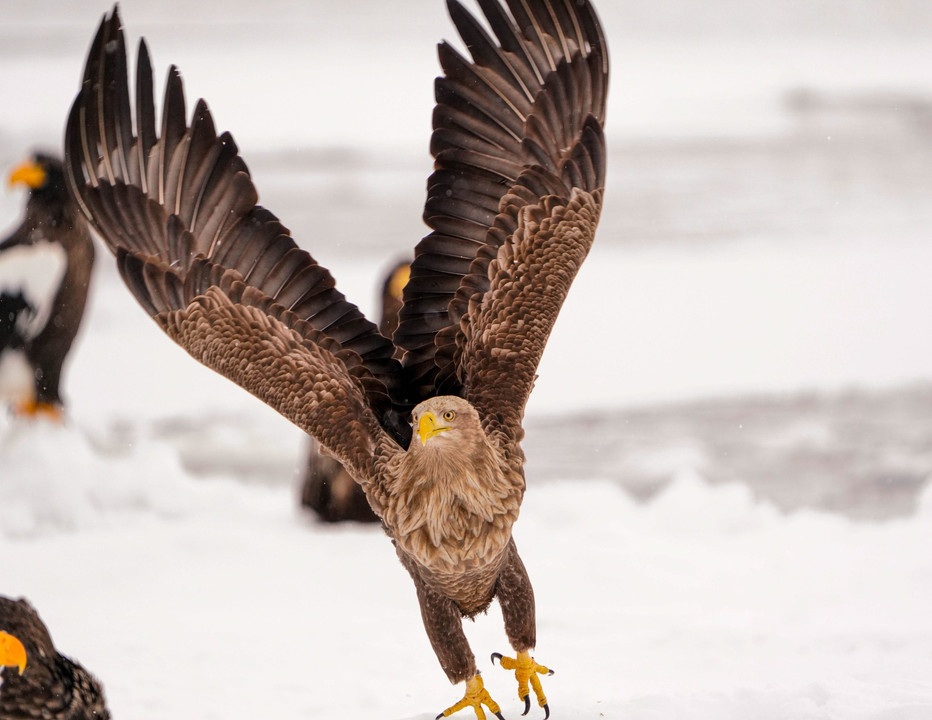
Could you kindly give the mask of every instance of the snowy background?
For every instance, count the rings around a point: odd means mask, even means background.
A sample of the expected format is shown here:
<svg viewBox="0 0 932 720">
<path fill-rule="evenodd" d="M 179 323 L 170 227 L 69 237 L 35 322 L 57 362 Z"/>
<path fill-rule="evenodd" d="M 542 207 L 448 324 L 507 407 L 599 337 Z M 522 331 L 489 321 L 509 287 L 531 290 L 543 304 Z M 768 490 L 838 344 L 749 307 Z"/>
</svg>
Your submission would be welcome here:
<svg viewBox="0 0 932 720">
<path fill-rule="evenodd" d="M 612 49 L 613 77 L 607 131 L 611 156 L 606 207 L 596 242 L 551 339 L 527 418 L 528 492 L 515 534 L 538 593 L 539 660 L 558 671 L 545 685 L 555 717 L 648 719 L 843 718 L 890 720 L 932 718 L 932 334 L 928 330 L 932 291 L 932 6 L 918 0 L 712 0 L 704 3 L 603 0 L 599 6 Z M 413 588 L 378 528 L 321 527 L 296 509 L 296 475 L 304 450 L 302 434 L 251 397 L 194 363 L 144 318 L 101 248 L 88 316 L 67 373 L 68 422 L 62 429 L 0 421 L 0 593 L 32 599 L 59 645 L 102 678 L 116 718 L 431 718 L 455 699 L 421 629 Z M 379 274 L 420 238 L 436 41 L 454 36 L 441 0 L 334 2 L 126 2 L 121 3 L 131 42 L 145 34 L 158 69 L 179 64 L 191 99 L 207 97 L 219 128 L 232 130 L 266 204 L 337 278 L 343 292 L 371 313 Z M 9 168 L 35 146 L 55 149 L 103 3 L 5 0 L 0 6 L 0 167 Z M 509 718 L 521 711 L 506 673 L 489 667 L 488 653 L 507 649 L 497 609 L 467 628 L 488 686 Z M 2 226 L 18 224 L 23 195 L 0 192 Z"/>
</svg>

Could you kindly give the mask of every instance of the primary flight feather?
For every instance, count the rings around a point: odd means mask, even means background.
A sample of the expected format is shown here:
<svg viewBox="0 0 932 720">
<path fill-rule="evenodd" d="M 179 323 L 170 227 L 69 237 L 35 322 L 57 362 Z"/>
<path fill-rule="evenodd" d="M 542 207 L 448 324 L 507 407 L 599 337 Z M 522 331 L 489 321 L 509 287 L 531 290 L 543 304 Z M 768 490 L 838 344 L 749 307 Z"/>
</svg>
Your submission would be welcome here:
<svg viewBox="0 0 932 720">
<path fill-rule="evenodd" d="M 486 26 L 454 0 L 447 7 L 471 58 L 443 42 L 438 48 L 443 75 L 437 79 L 431 150 L 435 160 L 423 216 L 431 231 L 416 247 L 397 330 L 388 338 L 336 289 L 333 276 L 295 243 L 277 217 L 264 208 L 230 134 L 217 135 L 207 104 L 198 100 L 188 124 L 180 74 L 170 69 L 159 122 L 154 107 L 151 62 L 144 41 L 139 46 L 134 94 L 129 91 L 125 42 L 117 10 L 103 20 L 94 40 L 66 130 L 66 176 L 80 208 L 116 256 L 124 282 L 164 331 L 198 360 L 241 385 L 314 437 L 361 485 L 415 584 L 426 631 L 448 679 L 467 683 L 464 698 L 441 715 L 470 706 L 483 718 L 483 705 L 501 717 L 500 707 L 488 696 L 460 623 L 498 598 L 515 658 L 501 658 L 502 666 L 514 669 L 527 708 L 530 684 L 548 715 L 550 710 L 537 676 L 548 671 L 529 655 L 537 642 L 533 590 L 511 534 L 525 489 L 522 418 L 542 352 L 566 294 L 593 241 L 601 209 L 605 171 L 604 123 L 609 61 L 604 36 L 591 2 L 580 0 L 479 0 Z"/>
</svg>

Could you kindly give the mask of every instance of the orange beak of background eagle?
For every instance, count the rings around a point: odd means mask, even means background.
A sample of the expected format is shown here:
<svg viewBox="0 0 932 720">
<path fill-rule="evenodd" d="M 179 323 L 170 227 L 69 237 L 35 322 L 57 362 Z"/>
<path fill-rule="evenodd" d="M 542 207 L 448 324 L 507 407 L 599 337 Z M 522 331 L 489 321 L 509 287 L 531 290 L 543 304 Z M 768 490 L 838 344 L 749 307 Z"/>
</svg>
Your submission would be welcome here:
<svg viewBox="0 0 932 720">
<path fill-rule="evenodd" d="M 9 185 L 23 184 L 32 189 L 39 189 L 46 181 L 46 171 L 37 163 L 33 161 L 27 161 L 13 170 L 9 177 Z"/>
<path fill-rule="evenodd" d="M 24 647 L 19 639 L 0 630 L 0 666 L 18 667 L 20 676 L 24 672 L 27 662 L 26 652 Z"/>
<path fill-rule="evenodd" d="M 436 419 L 432 412 L 429 411 L 422 414 L 419 421 L 417 431 L 423 445 L 426 445 L 427 440 L 442 432 L 451 429 L 447 426 L 438 426 Z"/>
</svg>

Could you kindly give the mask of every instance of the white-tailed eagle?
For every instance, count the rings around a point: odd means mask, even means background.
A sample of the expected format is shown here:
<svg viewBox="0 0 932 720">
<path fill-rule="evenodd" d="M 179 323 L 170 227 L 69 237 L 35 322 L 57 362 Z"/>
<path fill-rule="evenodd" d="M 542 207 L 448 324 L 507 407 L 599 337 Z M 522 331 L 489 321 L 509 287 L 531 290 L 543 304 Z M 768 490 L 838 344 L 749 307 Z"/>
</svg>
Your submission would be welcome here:
<svg viewBox="0 0 932 720">
<path fill-rule="evenodd" d="M 525 490 L 522 419 L 542 352 L 569 287 L 590 248 L 601 211 L 605 171 L 604 122 L 609 60 L 603 31 L 589 0 L 478 0 L 488 25 L 483 25 L 455 0 L 448 0 L 450 14 L 471 58 L 441 42 L 431 149 L 436 162 L 428 182 L 424 219 L 432 231 L 417 244 L 397 329 L 389 339 L 336 289 L 332 275 L 296 244 L 278 218 L 263 206 L 230 134 L 218 134 L 206 103 L 198 100 L 188 123 L 180 73 L 170 69 L 159 122 L 154 107 L 151 63 L 145 42 L 140 42 L 133 94 L 128 87 L 125 42 L 117 10 L 103 20 L 89 54 L 81 87 L 66 128 L 66 177 L 82 211 L 114 253 L 127 286 L 164 331 L 194 357 L 260 398 L 312 436 L 343 465 L 365 492 L 414 582 L 427 635 L 449 680 L 466 683 L 465 697 L 441 715 L 471 706 L 483 718 L 482 704 L 501 717 L 499 706 L 489 697 L 460 624 L 498 598 L 515 658 L 496 657 L 515 672 L 527 710 L 530 684 L 548 715 L 549 708 L 537 675 L 549 672 L 530 657 L 537 640 L 533 589 L 511 534 Z"/>
</svg>

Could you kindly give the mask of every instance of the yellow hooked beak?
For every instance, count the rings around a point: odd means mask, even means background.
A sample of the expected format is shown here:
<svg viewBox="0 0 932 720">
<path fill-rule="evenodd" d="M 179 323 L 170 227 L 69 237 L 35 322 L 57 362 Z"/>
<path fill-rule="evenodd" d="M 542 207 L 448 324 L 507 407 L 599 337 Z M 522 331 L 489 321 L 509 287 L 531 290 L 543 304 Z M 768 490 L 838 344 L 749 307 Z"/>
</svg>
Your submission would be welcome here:
<svg viewBox="0 0 932 720">
<path fill-rule="evenodd" d="M 447 426 L 437 426 L 435 417 L 432 412 L 427 411 L 421 416 L 418 425 L 417 431 L 423 445 L 426 445 L 427 440 L 442 432 L 451 429 Z"/>
<path fill-rule="evenodd" d="M 24 672 L 27 662 L 26 652 L 24 647 L 19 639 L 0 630 L 0 667 L 5 666 L 18 667 L 20 676 Z"/>
<path fill-rule="evenodd" d="M 47 177 L 46 171 L 37 162 L 30 160 L 22 164 L 13 170 L 8 179 L 9 185 L 24 184 L 31 189 L 37 189 L 41 187 L 45 184 Z"/>
</svg>

